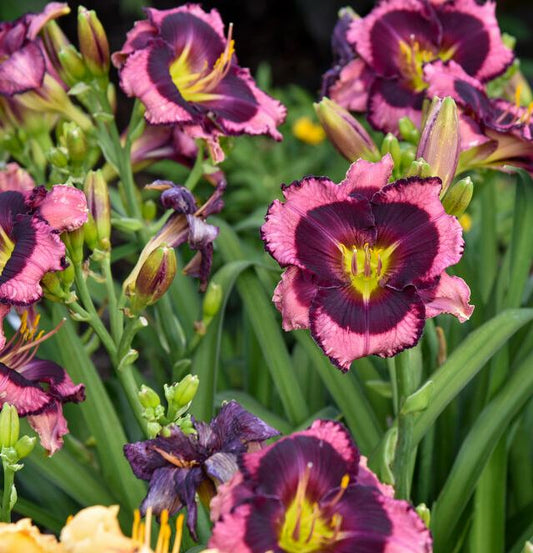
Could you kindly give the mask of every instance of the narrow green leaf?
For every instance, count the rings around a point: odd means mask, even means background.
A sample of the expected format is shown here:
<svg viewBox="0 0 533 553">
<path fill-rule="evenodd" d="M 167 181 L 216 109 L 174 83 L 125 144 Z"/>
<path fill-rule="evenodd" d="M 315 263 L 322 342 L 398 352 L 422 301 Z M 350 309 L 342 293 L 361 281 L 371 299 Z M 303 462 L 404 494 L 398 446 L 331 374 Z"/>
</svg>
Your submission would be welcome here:
<svg viewBox="0 0 533 553">
<path fill-rule="evenodd" d="M 494 449 L 504 434 L 513 418 L 530 398 L 533 391 L 533 354 L 531 354 L 513 373 L 502 389 L 487 406 L 479 416 L 464 440 L 448 478 L 435 504 L 432 517 L 433 523 L 432 528 L 435 540 L 435 549 L 445 551 L 445 544 L 449 545 L 454 528 L 473 493 L 476 484 Z"/>
<path fill-rule="evenodd" d="M 514 309 L 503 311 L 469 334 L 453 352 L 442 366 L 427 380 L 433 382 L 432 394 L 427 409 L 418 415 L 415 422 L 413 437 L 414 444 L 417 444 L 431 427 L 436 419 L 445 408 L 460 392 L 487 362 L 513 334 L 525 324 L 533 319 L 533 309 Z"/>
</svg>

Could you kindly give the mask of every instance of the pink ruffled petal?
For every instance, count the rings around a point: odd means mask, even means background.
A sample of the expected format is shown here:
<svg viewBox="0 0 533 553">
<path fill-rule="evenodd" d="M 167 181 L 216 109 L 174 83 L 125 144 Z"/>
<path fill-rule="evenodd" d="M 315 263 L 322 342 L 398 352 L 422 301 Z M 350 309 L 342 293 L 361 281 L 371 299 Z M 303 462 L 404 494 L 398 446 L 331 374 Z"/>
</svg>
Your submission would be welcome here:
<svg viewBox="0 0 533 553">
<path fill-rule="evenodd" d="M 386 154 L 379 162 L 374 163 L 360 159 L 353 163 L 348 170 L 346 177 L 339 185 L 347 195 L 354 194 L 359 194 L 371 199 L 374 193 L 386 185 L 390 178 L 394 164 L 390 154 Z"/>
<path fill-rule="evenodd" d="M 311 274 L 301 270 L 294 266 L 290 266 L 285 271 L 280 282 L 274 291 L 272 300 L 278 310 L 282 316 L 282 326 L 285 331 L 308 328 L 309 326 L 309 309 L 317 290 L 317 286 Z"/>
<path fill-rule="evenodd" d="M 439 198 L 441 187 L 440 179 L 431 177 L 426 179 L 412 178 L 400 180 L 388 185 L 372 197 L 373 210 L 378 230 L 377 243 L 387 246 L 396 245 L 391 257 L 390 277 L 386 284 L 400 289 L 405 286 L 437 277 L 448 267 L 457 263 L 461 257 L 464 245 L 461 226 L 456 218 L 446 214 Z"/>
<path fill-rule="evenodd" d="M 375 473 L 368 468 L 368 460 L 365 456 L 361 456 L 359 463 L 359 470 L 357 478 L 357 484 L 364 486 L 376 488 L 380 493 L 390 498 L 394 498 L 394 490 L 393 486 L 381 482 L 377 477 Z"/>
<path fill-rule="evenodd" d="M 46 220 L 54 230 L 61 232 L 74 230 L 80 227 L 87 221 L 88 213 L 87 201 L 85 195 L 82 191 L 71 186 L 61 185 L 57 185 L 52 187 L 39 205 L 39 212 Z"/>
<path fill-rule="evenodd" d="M 28 43 L 20 49 L 12 54 L 4 61 L 0 63 L 0 95 L 10 96 L 40 87 L 43 82 L 45 70 L 45 59 L 38 45 L 34 43 Z"/>
<path fill-rule="evenodd" d="M 356 297 L 356 293 L 346 288 L 321 289 L 315 298 L 310 313 L 310 325 L 312 336 L 334 364 L 344 371 L 348 371 L 353 360 L 372 354 L 383 356 L 391 356 L 416 344 L 421 337 L 425 321 L 425 312 L 424 305 L 413 287 L 408 287 L 401 291 L 384 288 L 374 292 L 367 303 Z"/>
<path fill-rule="evenodd" d="M 424 302 L 426 309 L 426 318 L 434 317 L 442 313 L 449 313 L 457 317 L 460 322 L 462 323 L 469 319 L 475 307 L 469 304 L 470 298 L 470 289 L 463 279 L 458 277 L 449 275 L 443 271 L 439 280 L 435 287 L 425 289 L 421 288 L 417 291 Z"/>
<path fill-rule="evenodd" d="M 435 8 L 438 17 L 443 27 L 442 43 L 456 46 L 452 58 L 463 67 L 467 73 L 484 82 L 488 81 L 503 73 L 512 62 L 514 58 L 513 52 L 504 45 L 496 17 L 496 2 L 489 1 L 481 4 L 473 0 L 457 0 L 453 3 L 445 2 Z"/>
<path fill-rule="evenodd" d="M 243 504 L 225 515 L 221 524 L 215 524 L 211 537 L 208 544 L 210 548 L 214 548 L 219 553 L 253 553 L 253 550 L 246 544 L 247 523 L 252 513 L 253 506 L 249 504 Z"/>
<path fill-rule="evenodd" d="M 146 47 L 151 39 L 157 35 L 157 29 L 149 20 L 144 20 L 140 21 L 136 21 L 133 28 L 126 34 L 126 41 L 120 51 L 114 52 L 111 56 L 111 60 L 114 66 L 120 69 L 130 54 L 131 54 Z"/>
<path fill-rule="evenodd" d="M 33 189 L 35 185 L 34 181 L 30 174 L 19 166 L 17 163 L 12 162 L 6 165 L 5 169 L 0 170 L 0 192 L 11 191 L 25 192 Z"/>
<path fill-rule="evenodd" d="M 27 34 L 27 38 L 30 40 L 34 40 L 43 27 L 50 21 L 70 12 L 70 9 L 67 3 L 55 2 L 51 2 L 46 5 L 41 13 L 35 14 L 32 13 L 27 15 L 29 23 Z"/>
<path fill-rule="evenodd" d="M 63 446 L 63 436 L 68 433 L 68 427 L 62 411 L 62 405 L 56 401 L 52 401 L 48 406 L 43 409 L 41 413 L 27 417 L 28 421 L 31 426 L 39 435 L 41 445 L 47 451 L 48 455 L 52 455 Z"/>
<path fill-rule="evenodd" d="M 39 412 L 49 404 L 52 398 L 35 383 L 21 375 L 15 370 L 8 367 L 0 362 L 0 405 L 6 402 L 15 406 L 19 415 L 22 416 Z"/>
<path fill-rule="evenodd" d="M 5 335 L 3 331 L 3 321 L 5 317 L 9 312 L 12 306 L 0 303 L 0 352 L 4 347 L 6 343 L 6 339 Z M 2 387 L 0 384 L 0 391 Z"/>
<path fill-rule="evenodd" d="M 65 253 L 65 247 L 58 235 L 46 222 L 26 215 L 19 215 L 13 228 L 11 237 L 15 243 L 15 247 L 0 276 L 0 299 L 5 303 L 26 305 L 37 301 L 42 295 L 42 289 L 39 283 L 45 273 L 63 269 L 63 260 Z"/>
<path fill-rule="evenodd" d="M 367 106 L 368 96 L 368 92 L 375 77 L 374 73 L 366 63 L 361 58 L 357 58 L 347 63 L 347 65 L 341 69 L 338 78 L 334 84 L 328 88 L 327 94 L 331 99 L 346 109 L 356 111 L 365 111 Z"/>
</svg>

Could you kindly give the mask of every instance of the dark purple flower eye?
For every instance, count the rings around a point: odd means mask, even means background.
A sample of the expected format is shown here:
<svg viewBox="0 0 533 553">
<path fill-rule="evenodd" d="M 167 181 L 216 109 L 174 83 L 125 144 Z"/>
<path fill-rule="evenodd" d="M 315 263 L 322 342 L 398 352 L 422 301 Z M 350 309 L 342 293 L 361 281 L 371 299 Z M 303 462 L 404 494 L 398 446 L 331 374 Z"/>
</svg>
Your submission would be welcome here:
<svg viewBox="0 0 533 553">
<path fill-rule="evenodd" d="M 407 502 L 393 499 L 390 487 L 384 486 L 366 466 L 366 459 L 361 458 L 346 429 L 338 422 L 318 420 L 314 422 L 310 429 L 292 434 L 257 452 L 244 454 L 241 459 L 241 469 L 228 484 L 223 485 L 211 503 L 211 515 L 215 524 L 209 545 L 222 553 L 261 553 L 265 551 L 310 552 L 326 551 L 336 553 L 356 551 L 364 553 L 407 551 L 415 553 L 430 553 L 432 540 L 428 530 Z"/>
<path fill-rule="evenodd" d="M 120 71 L 121 85 L 128 95 L 138 97 L 146 107 L 146 119 L 153 124 L 179 124 L 187 134 L 196 138 L 206 138 L 216 162 L 223 160 L 223 153 L 218 143 L 218 135 L 266 134 L 277 140 L 282 138 L 276 127 L 284 121 L 286 110 L 281 104 L 257 88 L 248 70 L 238 66 L 235 59 L 231 25 L 226 37 L 223 31 L 223 24 L 217 9 L 205 13 L 198 5 L 189 4 L 178 8 L 169 10 L 147 9 L 148 21 L 139 21 L 130 33 L 122 50 L 113 55 L 113 61 Z"/>
<path fill-rule="evenodd" d="M 286 270 L 274 294 L 274 303 L 283 314 L 283 329 L 310 328 L 312 336 L 334 363 L 344 370 L 348 370 L 352 360 L 371 354 L 390 356 L 416 344 L 420 337 L 426 317 L 447 311 L 465 321 L 474 309 L 468 305 L 469 289 L 460 278 L 445 276 L 445 269 L 459 261 L 463 247 L 460 225 L 455 218 L 446 214 L 439 199 L 441 183 L 439 178 L 412 178 L 387 184 L 392 170 L 392 159 L 388 156 L 375 164 L 360 159 L 351 166 L 344 181 L 338 185 L 326 178 L 309 177 L 284 188 L 285 203 L 275 200 L 270 206 L 262 232 L 267 250 Z"/>
</svg>

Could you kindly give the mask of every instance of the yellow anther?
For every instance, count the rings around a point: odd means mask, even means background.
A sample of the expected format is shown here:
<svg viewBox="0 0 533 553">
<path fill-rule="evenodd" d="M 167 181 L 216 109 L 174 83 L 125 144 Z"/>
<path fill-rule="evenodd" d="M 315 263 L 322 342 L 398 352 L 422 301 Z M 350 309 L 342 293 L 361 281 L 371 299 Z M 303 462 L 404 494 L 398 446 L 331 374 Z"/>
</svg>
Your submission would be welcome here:
<svg viewBox="0 0 533 553">
<path fill-rule="evenodd" d="M 518 109 L 521 105 L 521 99 L 522 91 L 523 87 L 521 83 L 519 84 L 518 84 L 515 90 L 515 105 Z"/>
<path fill-rule="evenodd" d="M 345 474 L 342 478 L 341 480 L 341 484 L 340 485 L 341 489 L 345 489 L 347 488 L 349 484 L 350 478 L 349 474 Z"/>
<path fill-rule="evenodd" d="M 171 553 L 179 553 L 181 545 L 183 530 L 184 517 L 183 513 L 180 513 L 177 518 L 176 523 L 176 531 L 174 543 Z"/>
<path fill-rule="evenodd" d="M 132 527 L 132 537 L 134 540 L 141 541 L 139 538 L 140 522 L 140 513 L 139 509 L 135 509 L 134 511 L 134 515 Z"/>
</svg>

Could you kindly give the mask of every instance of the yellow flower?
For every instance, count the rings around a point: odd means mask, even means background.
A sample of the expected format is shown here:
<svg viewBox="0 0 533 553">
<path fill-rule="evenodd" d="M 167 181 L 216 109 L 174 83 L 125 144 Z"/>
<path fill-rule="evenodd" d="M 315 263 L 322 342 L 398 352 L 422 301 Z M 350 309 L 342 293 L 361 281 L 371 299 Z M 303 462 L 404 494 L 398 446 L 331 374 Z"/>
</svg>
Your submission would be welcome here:
<svg viewBox="0 0 533 553">
<path fill-rule="evenodd" d="M 135 512 L 134 524 L 131 537 L 125 536 L 121 531 L 117 518 L 119 507 L 115 506 L 106 507 L 96 505 L 82 510 L 69 520 L 61 532 L 60 540 L 64 548 L 64 553 L 169 553 L 171 530 L 168 520 L 168 511 L 163 511 L 161 515 L 160 528 L 155 549 L 151 549 L 151 509 L 148 510 L 145 522 L 141 522 L 139 512 Z M 176 524 L 176 533 L 172 553 L 178 553 L 180 548 L 183 523 L 183 515 L 179 514 Z"/>
<path fill-rule="evenodd" d="M 316 145 L 324 141 L 326 135 L 321 125 L 314 123 L 308 116 L 304 116 L 297 119 L 292 126 L 292 134 L 301 141 L 312 145 Z"/>
<path fill-rule="evenodd" d="M 64 553 L 63 549 L 54 536 L 46 535 L 41 534 L 38 528 L 32 525 L 31 520 L 26 518 L 14 523 L 0 523 L 0 553 Z"/>
</svg>

